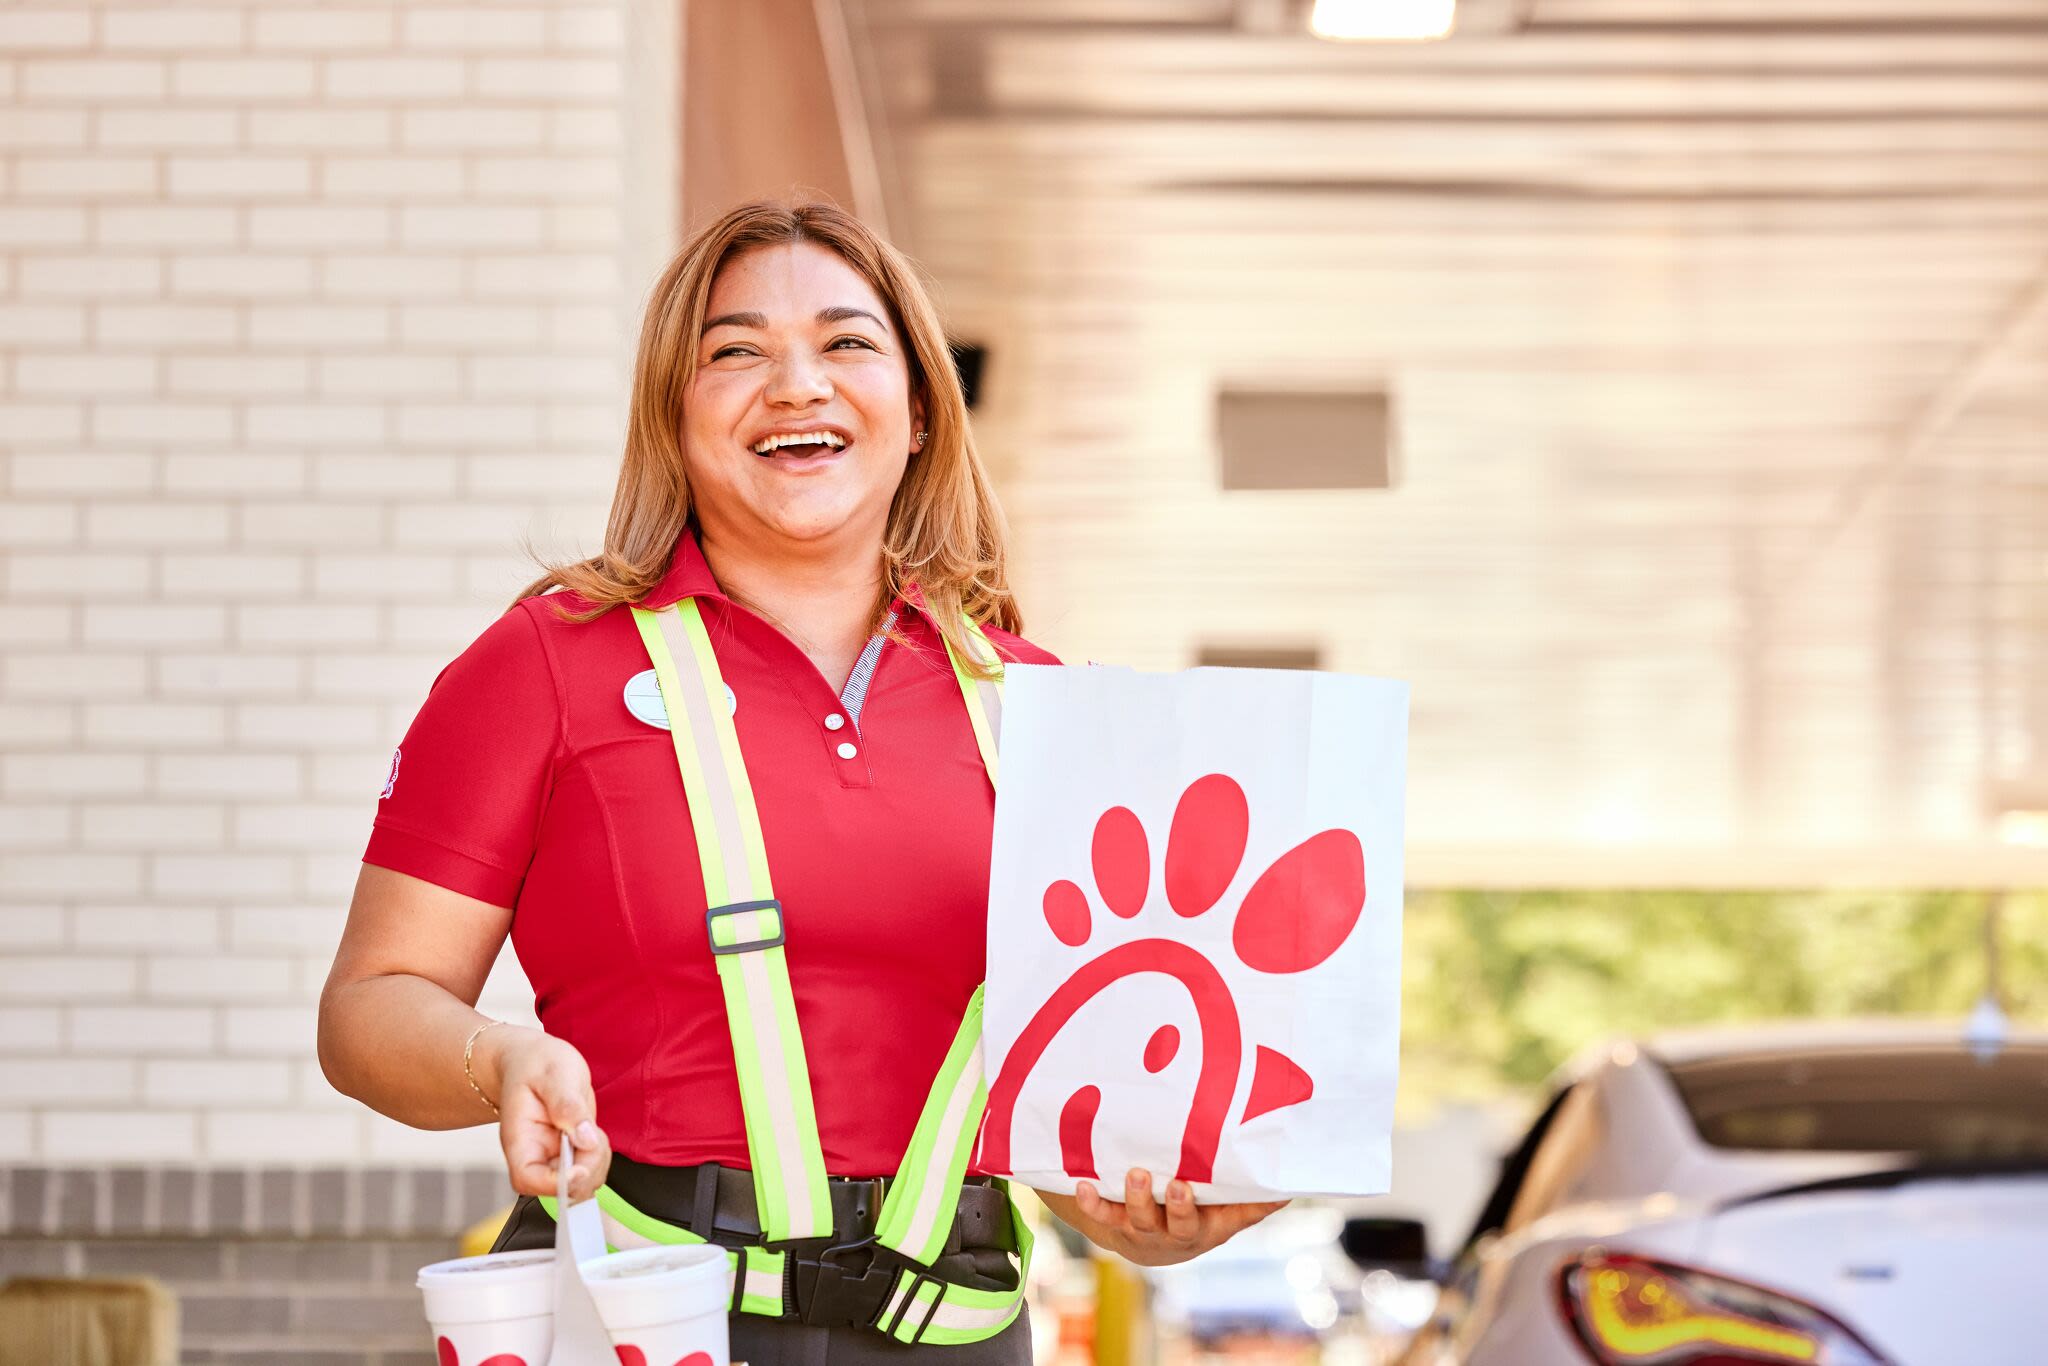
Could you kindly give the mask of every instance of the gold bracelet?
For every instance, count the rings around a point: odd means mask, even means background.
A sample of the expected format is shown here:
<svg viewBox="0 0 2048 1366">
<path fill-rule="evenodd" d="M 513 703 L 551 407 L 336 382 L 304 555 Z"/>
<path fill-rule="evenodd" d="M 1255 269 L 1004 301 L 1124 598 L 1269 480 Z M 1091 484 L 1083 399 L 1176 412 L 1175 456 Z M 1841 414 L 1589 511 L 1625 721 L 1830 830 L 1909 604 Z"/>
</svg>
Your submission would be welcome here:
<svg viewBox="0 0 2048 1366">
<path fill-rule="evenodd" d="M 473 1073 L 472 1066 L 473 1049 L 476 1041 L 481 1034 L 491 1028 L 507 1022 L 491 1018 L 470 1032 L 464 1046 L 463 1059 L 465 1075 L 472 1089 L 483 1102 L 492 1109 L 494 1115 L 500 1113 L 499 1108 L 482 1090 Z"/>
</svg>

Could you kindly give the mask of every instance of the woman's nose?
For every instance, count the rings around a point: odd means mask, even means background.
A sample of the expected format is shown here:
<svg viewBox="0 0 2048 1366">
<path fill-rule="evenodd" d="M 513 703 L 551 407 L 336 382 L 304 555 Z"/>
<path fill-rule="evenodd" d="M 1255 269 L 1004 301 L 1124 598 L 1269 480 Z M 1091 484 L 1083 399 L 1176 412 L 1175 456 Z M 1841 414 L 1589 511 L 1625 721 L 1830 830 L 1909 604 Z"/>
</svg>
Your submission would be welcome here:
<svg viewBox="0 0 2048 1366">
<path fill-rule="evenodd" d="M 821 359 L 797 350 L 786 351 L 771 367 L 764 396 L 770 403 L 801 403 L 832 395 L 832 386 Z"/>
</svg>

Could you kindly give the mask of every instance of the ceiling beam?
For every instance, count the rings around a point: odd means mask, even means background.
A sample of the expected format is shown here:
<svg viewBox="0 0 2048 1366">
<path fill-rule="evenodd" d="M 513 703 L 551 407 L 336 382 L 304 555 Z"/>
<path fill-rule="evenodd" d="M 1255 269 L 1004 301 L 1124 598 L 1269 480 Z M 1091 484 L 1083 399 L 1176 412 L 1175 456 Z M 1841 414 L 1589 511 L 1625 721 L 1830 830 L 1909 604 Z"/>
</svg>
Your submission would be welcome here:
<svg viewBox="0 0 2048 1366">
<path fill-rule="evenodd" d="M 737 203 L 753 199 L 805 198 L 820 194 L 859 214 L 882 212 L 873 152 L 838 0 L 751 0 L 745 4 L 693 4 L 685 6 L 682 184 L 686 228 L 702 227 Z M 748 118 L 731 117 L 739 107 L 751 111 Z"/>
<path fill-rule="evenodd" d="M 837 119 L 846 177 L 850 185 L 853 212 L 886 239 L 890 237 L 885 189 L 876 148 L 876 131 L 872 125 L 847 17 L 841 0 L 813 0 L 817 35 Z"/>
<path fill-rule="evenodd" d="M 2031 330 L 2048 318 L 2048 260 L 2044 260 L 2035 275 L 2015 294 L 1992 327 L 1896 431 L 1879 457 L 1851 474 L 1838 489 L 1830 505 L 1782 573 L 1772 576 L 1773 592 L 1759 605 L 1767 615 L 1773 614 L 1805 587 L 1822 561 L 1878 495 L 1895 483 L 1904 472 L 1933 449 Z"/>
</svg>

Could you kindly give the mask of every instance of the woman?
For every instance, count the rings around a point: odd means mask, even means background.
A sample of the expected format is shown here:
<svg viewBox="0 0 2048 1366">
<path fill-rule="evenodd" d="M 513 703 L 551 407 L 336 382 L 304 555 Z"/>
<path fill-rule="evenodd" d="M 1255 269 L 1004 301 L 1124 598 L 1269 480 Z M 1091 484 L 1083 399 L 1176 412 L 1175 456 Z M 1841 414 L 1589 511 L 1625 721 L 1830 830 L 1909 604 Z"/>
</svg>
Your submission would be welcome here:
<svg viewBox="0 0 2048 1366">
<path fill-rule="evenodd" d="M 1013 661 L 1058 662 L 1024 640 L 1005 576 L 1004 526 L 972 444 L 964 402 L 934 309 L 906 260 L 852 217 L 826 205 L 744 204 L 696 236 L 655 285 L 639 342 L 625 455 L 601 556 L 551 569 L 441 674 L 395 756 L 320 1012 L 320 1058 L 336 1088 L 412 1126 L 449 1129 L 495 1119 L 518 1204 L 499 1247 L 547 1244 L 560 1132 L 573 1134 L 575 1199 L 599 1191 L 618 1239 L 707 1239 L 736 1250 L 735 1359 L 856 1362 L 914 1352 L 971 1362 L 1028 1361 L 1028 1329 L 1016 1303 L 1018 1237 L 1003 1189 L 919 1143 L 978 1027 L 993 802 L 986 649 Z M 1091 1186 L 1043 1200 L 1096 1244 L 1144 1264 L 1184 1261 L 1279 1206 L 1195 1206 L 1181 1182 L 1157 1196 L 1136 1171 L 1113 1202 Z M 544 1032 L 490 1021 L 472 1006 L 508 932 L 535 991 Z M 886 1190 L 931 1188 L 924 1255 L 885 1227 L 892 1216 Z M 704 787 L 704 772 L 730 759 L 736 800 Z M 748 980 L 793 1008 L 749 1005 Z M 695 724 L 672 729 L 668 715 L 694 705 Z M 759 899 L 732 890 L 757 874 Z"/>
</svg>

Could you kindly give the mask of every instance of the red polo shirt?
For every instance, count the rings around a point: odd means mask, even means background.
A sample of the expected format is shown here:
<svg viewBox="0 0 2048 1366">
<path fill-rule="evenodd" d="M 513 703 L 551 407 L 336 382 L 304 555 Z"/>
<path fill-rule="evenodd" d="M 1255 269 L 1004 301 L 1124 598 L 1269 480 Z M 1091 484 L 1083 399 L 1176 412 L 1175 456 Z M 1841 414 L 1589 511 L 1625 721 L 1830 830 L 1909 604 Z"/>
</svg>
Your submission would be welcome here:
<svg viewBox="0 0 2048 1366">
<path fill-rule="evenodd" d="M 440 673 L 402 743 L 363 859 L 514 910 L 511 942 L 535 990 L 542 1025 L 580 1050 L 593 1072 L 599 1119 L 619 1152 L 653 1164 L 749 1163 L 731 1042 L 705 927 L 706 894 L 670 734 L 630 714 L 623 690 L 650 662 L 628 611 L 618 608 L 584 625 L 561 620 L 553 606 L 582 600 L 553 593 L 517 603 Z M 893 1174 L 971 993 L 983 979 L 993 797 L 940 636 L 920 608 L 897 605 L 910 647 L 883 645 L 857 721 L 809 659 L 781 632 L 722 595 L 695 540 L 684 534 L 648 608 L 697 596 L 736 706 L 734 720 L 761 817 L 775 893 L 785 904 L 788 966 L 808 1056 L 825 1165 L 836 1176 Z M 988 631 L 1005 656 L 1034 664 L 1058 661 L 1015 635 Z"/>
</svg>

